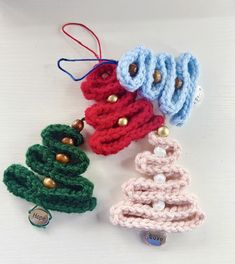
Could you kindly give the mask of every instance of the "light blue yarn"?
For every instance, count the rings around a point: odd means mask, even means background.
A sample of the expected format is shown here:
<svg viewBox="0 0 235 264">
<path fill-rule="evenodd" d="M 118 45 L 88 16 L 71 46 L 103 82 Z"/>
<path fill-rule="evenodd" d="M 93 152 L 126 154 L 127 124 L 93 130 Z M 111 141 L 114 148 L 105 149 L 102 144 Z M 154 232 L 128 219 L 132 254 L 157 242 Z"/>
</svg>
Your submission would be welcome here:
<svg viewBox="0 0 235 264">
<path fill-rule="evenodd" d="M 176 67 L 174 57 L 166 53 L 162 53 L 157 56 L 154 56 L 154 59 L 148 61 L 154 62 L 151 64 L 153 65 L 146 65 L 147 71 L 146 77 L 144 82 L 143 84 L 139 89 L 139 93 L 144 97 L 152 101 L 158 100 L 162 95 L 163 91 L 166 90 L 170 89 L 175 83 L 176 73 L 175 69 Z M 154 74 L 155 69 L 157 69 L 161 72 L 161 76 L 162 78 L 160 83 L 154 83 L 153 72 Z"/>
<path fill-rule="evenodd" d="M 122 86 L 124 86 L 127 90 L 132 92 L 137 90 L 140 95 L 152 101 L 158 101 L 159 107 L 162 112 L 170 117 L 170 122 L 175 125 L 180 126 L 184 124 L 188 117 L 193 104 L 197 82 L 199 75 L 199 64 L 196 58 L 189 53 L 182 53 L 176 60 L 169 54 L 165 53 L 161 53 L 155 57 L 151 50 L 145 49 L 142 46 L 128 52 L 119 60 L 117 70 L 117 76 Z M 135 77 L 131 77 L 129 73 L 129 65 L 135 62 L 138 66 L 138 71 Z M 153 74 L 155 70 L 160 70 L 162 79 L 160 83 L 154 83 Z M 179 89 L 175 89 L 175 80 L 177 77 L 183 81 L 183 86 Z"/>
<path fill-rule="evenodd" d="M 182 100 L 181 99 L 182 104 L 179 111 L 172 116 L 171 117 L 171 123 L 178 126 L 182 126 L 189 116 L 191 110 L 193 105 L 193 101 L 195 97 L 196 87 L 197 89 L 197 83 L 199 76 L 199 63 L 197 59 L 192 55 L 189 53 L 183 53 L 185 54 L 181 54 L 177 60 L 176 68 L 177 76 L 182 79 L 184 83 L 182 88 L 177 90 L 175 101 L 180 101 L 179 99 L 181 95 L 181 91 L 185 93 Z M 184 90 L 184 86 L 185 84 L 185 88 Z"/>
<path fill-rule="evenodd" d="M 117 77 L 119 80 L 121 85 L 125 87 L 128 91 L 133 92 L 140 88 L 143 84 L 145 82 L 147 71 L 147 67 L 145 66 L 149 64 L 149 60 L 153 58 L 154 56 L 152 52 L 140 46 L 141 47 L 138 47 L 133 50 L 127 52 L 120 60 L 117 67 Z M 129 73 L 129 64 L 134 63 L 138 64 L 138 71 L 136 76 L 135 77 L 131 77 Z"/>
</svg>

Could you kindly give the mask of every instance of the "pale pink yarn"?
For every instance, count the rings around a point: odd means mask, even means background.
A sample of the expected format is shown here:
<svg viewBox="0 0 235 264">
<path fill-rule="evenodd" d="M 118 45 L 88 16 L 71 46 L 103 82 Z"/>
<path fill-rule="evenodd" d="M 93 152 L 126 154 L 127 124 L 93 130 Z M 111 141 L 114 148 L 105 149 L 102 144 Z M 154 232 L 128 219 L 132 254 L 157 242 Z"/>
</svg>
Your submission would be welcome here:
<svg viewBox="0 0 235 264">
<path fill-rule="evenodd" d="M 149 135 L 149 142 L 156 147 L 160 147 L 165 149 L 167 154 L 166 157 L 157 157 L 156 154 L 147 151 L 137 154 L 135 161 L 137 170 L 149 177 L 147 178 L 142 177 L 131 179 L 123 184 L 122 189 L 125 196 L 126 200 L 113 206 L 110 211 L 110 218 L 112 223 L 116 225 L 118 224 L 125 227 L 142 229 L 147 230 L 156 230 L 168 232 L 182 232 L 190 230 L 201 224 L 204 219 L 204 215 L 197 205 L 196 198 L 192 195 L 187 194 L 183 188 L 189 184 L 189 176 L 186 170 L 173 163 L 179 158 L 181 149 L 178 143 L 174 140 L 168 138 L 158 137 L 153 131 Z M 166 177 L 166 181 L 160 184 L 154 181 L 153 176 L 157 174 L 162 174 Z M 165 208 L 158 211 L 153 208 L 153 204 L 160 201 L 164 202 Z"/>
</svg>

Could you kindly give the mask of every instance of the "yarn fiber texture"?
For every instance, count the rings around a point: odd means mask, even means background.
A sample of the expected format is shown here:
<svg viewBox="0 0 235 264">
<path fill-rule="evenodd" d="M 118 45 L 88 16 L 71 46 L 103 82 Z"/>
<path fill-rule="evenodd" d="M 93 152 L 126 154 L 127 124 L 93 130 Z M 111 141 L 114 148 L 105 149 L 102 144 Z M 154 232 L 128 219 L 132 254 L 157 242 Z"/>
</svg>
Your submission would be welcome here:
<svg viewBox="0 0 235 264">
<path fill-rule="evenodd" d="M 137 99 L 137 92 L 128 92 L 121 86 L 116 76 L 116 65 L 108 64 L 99 67 L 88 76 L 81 86 L 85 98 L 98 101 L 85 111 L 85 119 L 87 123 L 94 127 L 95 131 L 91 136 L 89 142 L 91 148 L 95 153 L 105 155 L 114 154 L 126 147 L 133 141 L 142 138 L 150 132 L 164 124 L 164 117 L 159 115 L 155 115 L 153 111 L 153 107 L 151 103 L 145 99 Z M 125 126 L 118 126 L 118 119 L 124 117 L 128 119 L 128 124 Z M 111 95 L 116 95 L 118 98 L 117 102 L 113 103 L 108 102 L 107 99 Z"/>
<path fill-rule="evenodd" d="M 187 193 L 184 187 L 188 186 L 190 179 L 189 174 L 186 170 L 175 164 L 175 161 L 179 158 L 180 152 L 180 147 L 176 141 L 171 139 L 158 137 L 154 132 L 149 133 L 149 142 L 156 147 L 160 147 L 165 149 L 167 154 L 166 157 L 159 157 L 149 151 L 142 152 L 137 155 L 135 161 L 137 171 L 149 177 L 132 178 L 123 184 L 122 189 L 126 199 L 111 207 L 110 212 L 110 217 L 111 221 L 114 225 L 118 225 L 129 228 L 135 228 L 143 230 L 164 231 L 168 233 L 177 232 L 182 232 L 190 230 L 196 227 L 202 223 L 205 217 L 204 213 L 202 212 L 197 203 L 195 196 Z M 163 174 L 167 181 L 160 183 L 154 181 L 154 175 Z M 153 205 L 159 201 L 164 202 L 165 207 L 161 210 L 156 210 Z"/>
<path fill-rule="evenodd" d="M 94 209 L 96 205 L 96 198 L 92 197 L 93 190 L 94 186 L 90 181 L 79 175 L 84 172 L 85 172 L 89 164 L 89 160 L 86 155 L 78 146 L 83 143 L 83 138 L 81 134 L 69 126 L 57 124 L 58 125 L 51 125 L 44 129 L 41 134 L 43 145 L 34 145 L 29 148 L 26 154 L 26 163 L 33 171 L 19 164 L 14 164 L 10 166 L 5 170 L 3 180 L 9 191 L 15 195 L 48 209 L 69 213 L 82 213 L 86 211 L 90 211 Z M 49 177 L 56 182 L 56 187 L 51 190 L 43 185 L 42 180 L 45 177 Z M 62 164 L 55 159 L 57 153 L 62 153 L 68 156 L 70 160 L 68 164 Z M 61 141 L 64 137 L 69 137 L 73 139 L 74 145 L 63 144 Z"/>
<path fill-rule="evenodd" d="M 141 46 L 124 54 L 118 63 L 117 72 L 117 77 L 123 87 L 129 91 L 138 91 L 139 94 L 145 98 L 157 102 L 161 111 L 166 115 L 170 117 L 170 122 L 175 125 L 182 126 L 188 118 L 192 108 L 199 75 L 199 64 L 197 59 L 190 53 L 183 53 L 176 59 L 171 55 L 167 53 L 162 53 L 155 55 L 152 51 Z M 134 62 L 138 67 L 138 71 L 135 76 L 131 76 L 129 72 L 129 65 Z M 155 84 L 153 75 L 156 69 L 161 72 L 161 81 Z M 175 81 L 178 77 L 183 83 L 182 88 L 175 88 Z"/>
</svg>

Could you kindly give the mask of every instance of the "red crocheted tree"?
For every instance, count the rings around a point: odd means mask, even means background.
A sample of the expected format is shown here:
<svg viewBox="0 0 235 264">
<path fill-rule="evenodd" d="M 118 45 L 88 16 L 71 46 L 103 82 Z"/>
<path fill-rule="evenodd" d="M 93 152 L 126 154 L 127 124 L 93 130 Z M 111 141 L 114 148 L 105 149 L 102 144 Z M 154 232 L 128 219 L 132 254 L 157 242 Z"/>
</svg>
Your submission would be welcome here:
<svg viewBox="0 0 235 264">
<path fill-rule="evenodd" d="M 133 140 L 137 140 L 144 137 L 145 135 L 163 125 L 164 121 L 164 117 L 159 115 L 155 115 L 153 111 L 153 107 L 151 103 L 145 99 L 137 99 L 137 93 L 128 92 L 122 87 L 116 77 L 116 65 L 110 64 L 105 64 L 100 66 L 89 75 L 82 84 L 81 87 L 85 98 L 89 100 L 94 100 L 98 101 L 85 111 L 85 119 L 87 123 L 94 127 L 95 131 L 90 138 L 89 143 L 91 148 L 95 153 L 105 155 L 114 154 L 118 152 L 129 145 Z"/>
</svg>

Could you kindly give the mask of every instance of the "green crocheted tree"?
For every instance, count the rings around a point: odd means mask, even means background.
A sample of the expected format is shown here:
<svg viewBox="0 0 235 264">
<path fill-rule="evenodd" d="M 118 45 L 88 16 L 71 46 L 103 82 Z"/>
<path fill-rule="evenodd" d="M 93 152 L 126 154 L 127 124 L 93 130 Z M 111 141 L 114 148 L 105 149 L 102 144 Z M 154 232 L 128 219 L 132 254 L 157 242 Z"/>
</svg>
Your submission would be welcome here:
<svg viewBox="0 0 235 264">
<path fill-rule="evenodd" d="M 89 180 L 79 175 L 85 172 L 89 164 L 89 160 L 86 155 L 78 146 L 83 143 L 83 137 L 77 130 L 69 126 L 57 124 L 58 125 L 50 125 L 42 131 L 41 135 L 42 139 L 42 145 L 37 144 L 30 147 L 26 154 L 26 163 L 32 170 L 18 164 L 14 164 L 8 167 L 4 173 L 4 182 L 10 192 L 15 195 L 34 203 L 47 209 L 70 213 L 82 213 L 86 211 L 90 211 L 94 209 L 96 205 L 96 198 L 92 197 L 93 189 L 93 185 Z"/>
</svg>

